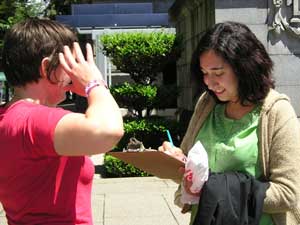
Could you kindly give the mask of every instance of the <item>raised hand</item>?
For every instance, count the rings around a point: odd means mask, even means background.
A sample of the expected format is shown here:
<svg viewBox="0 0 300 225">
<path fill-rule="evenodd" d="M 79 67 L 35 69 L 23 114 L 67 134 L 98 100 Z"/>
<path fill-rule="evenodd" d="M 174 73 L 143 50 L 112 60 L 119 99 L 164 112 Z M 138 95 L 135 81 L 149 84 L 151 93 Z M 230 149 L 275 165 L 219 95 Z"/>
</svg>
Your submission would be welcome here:
<svg viewBox="0 0 300 225">
<path fill-rule="evenodd" d="M 66 91 L 71 91 L 81 96 L 85 96 L 85 92 L 84 90 L 86 86 L 90 81 L 95 80 L 102 80 L 103 76 L 97 67 L 94 61 L 92 48 L 89 42 L 86 46 L 86 61 L 78 43 L 74 41 L 73 48 L 73 54 L 69 46 L 64 46 L 64 53 L 59 53 L 59 60 L 65 72 L 71 77 L 72 83 L 66 87 Z"/>
</svg>

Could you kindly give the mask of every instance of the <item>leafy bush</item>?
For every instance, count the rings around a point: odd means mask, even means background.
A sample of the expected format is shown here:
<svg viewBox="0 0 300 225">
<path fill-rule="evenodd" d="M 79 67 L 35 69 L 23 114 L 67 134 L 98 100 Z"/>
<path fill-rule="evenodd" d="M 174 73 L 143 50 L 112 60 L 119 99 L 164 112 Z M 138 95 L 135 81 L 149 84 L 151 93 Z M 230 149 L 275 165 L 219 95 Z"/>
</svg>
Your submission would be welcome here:
<svg viewBox="0 0 300 225">
<path fill-rule="evenodd" d="M 106 171 L 106 177 L 140 177 L 149 176 L 151 175 L 137 168 L 118 159 L 110 155 L 105 154 L 104 163 Z"/>
<path fill-rule="evenodd" d="M 105 55 L 111 58 L 114 65 L 121 71 L 129 74 L 130 76 L 137 84 L 127 84 L 117 85 L 110 88 L 112 94 L 120 106 L 127 108 L 132 112 L 131 117 L 124 118 L 124 126 L 125 134 L 113 151 L 121 151 L 126 148 L 130 138 L 133 137 L 143 142 L 144 148 L 150 148 L 157 149 L 167 137 L 166 130 L 169 129 L 172 134 L 174 144 L 178 146 L 182 135 L 182 130 L 177 121 L 167 119 L 159 117 L 150 117 L 150 112 L 153 108 L 162 109 L 175 105 L 179 93 L 178 88 L 174 85 L 158 87 L 151 85 L 156 79 L 159 72 L 161 72 L 166 64 L 170 62 L 174 62 L 178 57 L 181 50 L 180 41 L 174 34 L 163 32 L 141 33 L 122 33 L 102 35 L 100 40 L 102 44 Z M 106 154 L 104 163 L 108 176 L 118 177 L 139 176 L 148 176 L 149 174 Z M 146 116 L 143 118 L 142 112 L 145 108 L 147 111 Z"/>
<path fill-rule="evenodd" d="M 183 133 L 180 126 L 178 122 L 174 120 L 169 120 L 165 118 L 154 116 L 156 117 L 141 118 L 137 119 L 129 118 L 124 118 L 124 127 L 125 133 L 124 135 L 116 147 L 115 151 L 120 151 L 127 147 L 130 137 L 134 137 L 143 142 L 145 148 L 149 148 L 156 149 L 164 142 L 162 141 L 168 140 L 166 130 L 169 129 L 172 134 L 173 141 L 175 145 L 179 145 Z"/>
<path fill-rule="evenodd" d="M 141 118 L 142 117 L 142 111 L 146 109 L 148 117 L 150 115 L 150 111 L 155 108 L 158 109 L 164 109 L 174 107 L 176 107 L 177 98 L 179 94 L 179 88 L 175 85 L 166 85 L 158 87 L 152 85 L 148 85 L 134 84 L 125 83 L 120 85 L 115 85 L 109 88 L 111 93 L 118 103 L 120 107 L 123 107 L 128 109 L 133 116 L 137 113 L 137 116 Z"/>
<path fill-rule="evenodd" d="M 138 113 L 138 117 L 142 117 L 142 110 L 146 109 L 151 110 L 153 103 L 154 100 L 157 94 L 157 87 L 149 85 L 133 84 L 125 83 L 121 85 L 116 85 L 110 88 L 111 93 L 118 103 L 120 107 L 126 107 L 130 112 L 131 110 L 132 114 L 135 109 Z"/>
<path fill-rule="evenodd" d="M 178 39 L 174 33 L 160 32 L 143 33 L 141 32 L 128 32 L 102 35 L 100 39 L 103 46 L 103 50 L 105 55 L 111 58 L 114 65 L 122 72 L 129 73 L 131 77 L 136 83 L 145 84 L 150 84 L 154 82 L 158 74 L 169 61 L 177 59 L 181 50 L 179 38 Z"/>
</svg>

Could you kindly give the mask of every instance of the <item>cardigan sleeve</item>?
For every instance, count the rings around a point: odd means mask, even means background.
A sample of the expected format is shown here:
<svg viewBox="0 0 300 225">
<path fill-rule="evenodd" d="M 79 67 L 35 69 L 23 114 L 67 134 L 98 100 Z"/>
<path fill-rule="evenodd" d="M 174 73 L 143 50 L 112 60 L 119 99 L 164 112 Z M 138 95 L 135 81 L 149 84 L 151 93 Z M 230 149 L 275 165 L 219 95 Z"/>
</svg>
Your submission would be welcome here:
<svg viewBox="0 0 300 225">
<path fill-rule="evenodd" d="M 270 184 L 270 185 L 266 193 L 266 197 L 264 201 L 264 211 L 267 213 L 279 213 L 289 211 L 296 207 L 296 206 L 300 196 L 300 169 L 299 165 L 300 159 L 300 124 L 292 106 L 287 100 L 278 100 L 271 108 L 268 113 L 268 122 L 265 128 L 265 135 L 263 138 L 267 139 L 268 151 L 265 150 L 265 156 L 268 162 L 266 168 L 267 178 Z"/>
<path fill-rule="evenodd" d="M 204 92 L 200 97 L 197 102 L 192 116 L 190 121 L 186 132 L 181 143 L 180 147 L 185 154 L 187 154 L 189 150 L 192 146 L 201 126 L 213 108 L 215 104 L 215 102 L 213 98 L 207 93 L 209 92 Z"/>
<path fill-rule="evenodd" d="M 185 154 L 187 154 L 191 147 L 193 146 L 196 136 L 198 133 L 201 126 L 213 108 L 215 104 L 213 97 L 212 97 L 206 92 L 200 96 L 200 97 L 195 107 L 194 112 L 189 123 L 187 130 L 181 143 L 180 147 Z M 184 205 L 180 202 L 181 192 L 181 185 L 179 185 L 174 197 L 174 203 L 178 206 L 182 208 L 183 206 Z"/>
</svg>

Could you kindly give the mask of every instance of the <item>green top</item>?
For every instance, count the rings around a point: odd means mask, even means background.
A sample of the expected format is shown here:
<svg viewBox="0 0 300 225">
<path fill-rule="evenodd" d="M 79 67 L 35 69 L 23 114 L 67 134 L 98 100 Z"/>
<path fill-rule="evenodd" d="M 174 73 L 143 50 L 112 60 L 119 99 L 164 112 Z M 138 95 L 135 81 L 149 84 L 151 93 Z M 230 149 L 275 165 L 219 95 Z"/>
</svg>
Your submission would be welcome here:
<svg viewBox="0 0 300 225">
<path fill-rule="evenodd" d="M 208 154 L 209 166 L 212 172 L 217 172 L 236 171 L 248 173 L 257 178 L 262 175 L 258 158 L 258 143 L 257 130 L 260 108 L 261 107 L 256 107 L 250 112 L 238 120 L 230 119 L 225 116 L 225 104 L 217 104 L 204 123 L 198 134 L 196 141 L 200 140 Z M 263 214 L 259 225 L 273 225 L 271 215 Z M 193 205 L 192 209 L 191 222 L 192 225 L 197 209 L 197 205 Z"/>
</svg>

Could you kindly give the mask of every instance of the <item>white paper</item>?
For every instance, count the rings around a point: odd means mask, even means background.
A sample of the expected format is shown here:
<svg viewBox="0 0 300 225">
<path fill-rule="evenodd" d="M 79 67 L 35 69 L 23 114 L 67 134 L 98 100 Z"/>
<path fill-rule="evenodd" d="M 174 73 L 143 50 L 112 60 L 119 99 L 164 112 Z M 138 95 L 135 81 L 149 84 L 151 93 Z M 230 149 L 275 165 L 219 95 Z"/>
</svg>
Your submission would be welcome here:
<svg viewBox="0 0 300 225">
<path fill-rule="evenodd" d="M 207 180 L 209 175 L 208 158 L 207 153 L 200 141 L 197 141 L 188 153 L 186 165 L 185 163 L 185 170 L 187 171 L 191 171 L 192 173 L 192 185 L 189 190 L 193 193 L 199 193 L 202 188 L 204 184 Z M 186 192 L 184 188 L 182 188 L 182 192 L 181 201 L 184 204 L 196 204 L 200 201 L 198 196 L 191 195 L 187 193 Z"/>
</svg>

